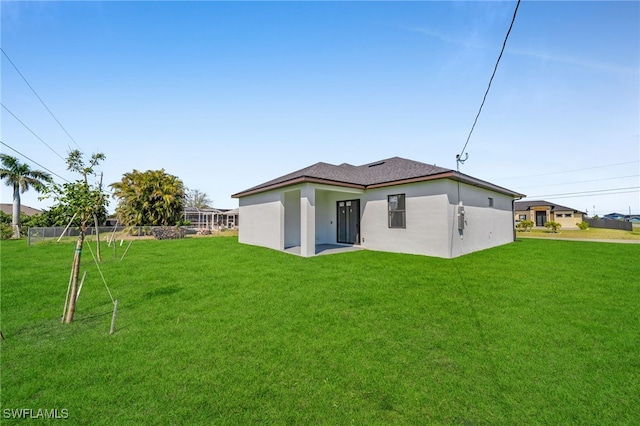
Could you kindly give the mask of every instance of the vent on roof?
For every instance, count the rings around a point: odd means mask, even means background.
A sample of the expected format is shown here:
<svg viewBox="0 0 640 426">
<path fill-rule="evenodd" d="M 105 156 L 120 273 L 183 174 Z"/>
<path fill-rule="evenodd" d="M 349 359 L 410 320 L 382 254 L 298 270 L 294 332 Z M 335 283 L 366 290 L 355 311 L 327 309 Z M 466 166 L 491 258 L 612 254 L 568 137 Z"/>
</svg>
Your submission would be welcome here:
<svg viewBox="0 0 640 426">
<path fill-rule="evenodd" d="M 381 162 L 374 163 L 369 165 L 368 167 L 373 167 L 381 165 L 385 163 L 385 161 L 379 161 Z"/>
</svg>

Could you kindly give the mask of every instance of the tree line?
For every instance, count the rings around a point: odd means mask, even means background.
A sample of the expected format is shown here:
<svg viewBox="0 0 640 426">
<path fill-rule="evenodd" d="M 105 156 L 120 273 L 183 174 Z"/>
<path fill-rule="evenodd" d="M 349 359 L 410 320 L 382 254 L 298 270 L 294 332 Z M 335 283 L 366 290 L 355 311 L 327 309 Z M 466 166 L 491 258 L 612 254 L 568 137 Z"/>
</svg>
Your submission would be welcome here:
<svg viewBox="0 0 640 426">
<path fill-rule="evenodd" d="M 79 150 L 70 151 L 66 159 L 67 169 L 77 173 L 80 177 L 74 182 L 56 184 L 49 173 L 39 170 L 34 170 L 14 157 L 0 153 L 0 178 L 9 186 L 13 188 L 13 204 L 12 215 L 1 213 L 0 218 L 2 229 L 2 238 L 20 238 L 29 227 L 65 226 L 70 223 L 79 229 L 90 224 L 104 224 L 108 215 L 106 206 L 109 198 L 94 170 L 96 166 L 106 158 L 104 154 L 96 153 L 86 160 Z M 211 201 L 206 193 L 196 190 L 189 190 L 179 178 L 167 173 L 163 169 L 143 171 L 136 170 L 124 174 L 120 181 L 108 185 L 112 192 L 111 197 L 117 200 L 115 215 L 119 223 L 125 226 L 170 226 L 183 224 L 182 214 L 184 207 L 208 208 Z M 43 198 L 50 198 L 54 200 L 53 206 L 40 214 L 32 216 L 21 214 L 21 205 L 20 194 L 32 189 L 43 194 Z"/>
</svg>

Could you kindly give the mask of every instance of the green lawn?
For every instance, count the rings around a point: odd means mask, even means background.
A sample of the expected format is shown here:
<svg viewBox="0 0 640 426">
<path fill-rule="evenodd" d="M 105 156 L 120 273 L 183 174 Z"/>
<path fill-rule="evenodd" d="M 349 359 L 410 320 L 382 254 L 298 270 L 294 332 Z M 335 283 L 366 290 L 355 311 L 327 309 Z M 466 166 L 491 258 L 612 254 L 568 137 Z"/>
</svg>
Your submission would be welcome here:
<svg viewBox="0 0 640 426">
<path fill-rule="evenodd" d="M 87 248 L 82 257 L 88 273 L 78 303 L 74 324 L 60 324 L 74 247 L 71 243 L 27 246 L 25 241 L 1 241 L 1 329 L 6 339 L 1 343 L 1 422 L 11 423 L 10 409 L 63 410 L 71 424 L 455 424 L 591 424 L 606 425 L 637 424 L 640 414 L 640 245 L 527 239 L 453 260 L 363 251 L 307 259 L 237 243 L 236 238 L 200 238 L 175 241 L 134 241 L 123 262 L 119 260 L 126 246 L 118 247 L 117 259 L 104 245 L 101 269 L 119 308 L 115 335 L 108 335 L 113 305 Z"/>
</svg>

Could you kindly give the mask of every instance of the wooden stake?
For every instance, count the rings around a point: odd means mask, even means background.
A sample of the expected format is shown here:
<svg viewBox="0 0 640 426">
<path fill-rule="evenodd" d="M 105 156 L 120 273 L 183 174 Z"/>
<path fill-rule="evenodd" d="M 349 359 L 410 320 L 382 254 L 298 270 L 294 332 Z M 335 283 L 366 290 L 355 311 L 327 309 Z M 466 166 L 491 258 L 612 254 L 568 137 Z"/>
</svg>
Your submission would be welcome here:
<svg viewBox="0 0 640 426">
<path fill-rule="evenodd" d="M 83 274 L 83 276 L 76 296 L 76 301 L 77 301 L 79 296 L 85 279 L 87 273 L 86 269 Z"/>
<path fill-rule="evenodd" d="M 120 260 L 122 261 L 127 253 L 133 241 L 134 240 L 130 240 L 130 241 L 127 247 Z"/>
<path fill-rule="evenodd" d="M 111 335 L 114 334 L 115 328 L 115 323 L 117 312 L 118 302 L 117 298 L 114 303 L 114 307 L 111 324 L 110 330 L 109 334 Z"/>
<path fill-rule="evenodd" d="M 63 314 L 61 320 L 61 322 L 64 322 L 64 319 L 66 314 L 69 297 L 71 286 L 73 275 L 73 267 L 70 274 L 70 275 L 67 292 L 66 295 L 65 302 L 63 310 Z"/>
<path fill-rule="evenodd" d="M 78 213 L 74 213 L 73 217 L 71 219 L 58 239 L 57 242 L 60 242 L 61 239 L 67 231 L 71 224 L 75 218 L 77 214 Z"/>
</svg>

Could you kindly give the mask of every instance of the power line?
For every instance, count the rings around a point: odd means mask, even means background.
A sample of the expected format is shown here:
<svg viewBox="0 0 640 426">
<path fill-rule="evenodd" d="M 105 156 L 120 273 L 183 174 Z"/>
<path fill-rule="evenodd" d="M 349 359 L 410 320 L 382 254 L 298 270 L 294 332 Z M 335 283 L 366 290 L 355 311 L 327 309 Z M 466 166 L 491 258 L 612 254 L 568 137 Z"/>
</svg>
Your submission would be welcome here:
<svg viewBox="0 0 640 426">
<path fill-rule="evenodd" d="M 631 191 L 609 192 L 610 193 L 594 194 L 573 195 L 567 196 L 544 196 L 545 199 L 556 199 L 577 198 L 581 198 L 597 196 L 604 196 L 611 195 L 628 194 L 637 193 L 640 191 L 636 190 L 629 190 Z M 534 198 L 532 197 L 526 197 L 529 198 Z"/>
<path fill-rule="evenodd" d="M 59 154 L 49 145 L 32 130 L 22 121 L 10 110 L 4 105 L 5 104 L 0 103 L 1 106 L 8 112 L 21 124 L 39 140 L 46 146 L 54 153 L 64 161 L 66 159 Z"/>
<path fill-rule="evenodd" d="M 611 191 L 621 191 L 636 192 L 640 190 L 640 186 L 634 186 L 636 187 L 613 188 L 601 190 L 586 191 L 580 192 L 565 193 L 553 194 L 547 194 L 541 195 L 529 196 L 526 198 L 539 198 L 548 197 L 573 196 L 579 194 L 586 194 L 597 195 L 600 193 L 608 193 Z M 603 195 L 608 195 L 606 194 L 600 194 Z"/>
<path fill-rule="evenodd" d="M 533 177 L 546 176 L 560 174 L 568 173 L 587 170 L 591 170 L 601 168 L 611 167 L 639 163 L 639 160 L 632 161 L 612 164 L 585 168 L 568 170 L 555 172 L 546 173 L 538 174 L 523 176 L 503 178 L 497 178 L 493 180 L 499 181 L 528 178 Z"/>
<path fill-rule="evenodd" d="M 536 185 L 525 187 L 519 187 L 519 189 L 535 188 L 544 187 L 555 186 L 559 186 L 573 184 L 577 184 L 593 182 L 597 182 L 609 180 L 613 180 L 631 178 L 640 177 L 640 175 L 631 175 L 627 176 L 624 176 L 608 178 L 589 180 L 578 181 L 557 183 L 544 185 Z"/>
<path fill-rule="evenodd" d="M 47 171 L 53 175 L 57 176 L 59 178 L 68 183 L 72 183 L 70 181 L 61 176 L 42 165 L 23 154 L 7 144 L 2 141 L 0 141 L 0 143 L 23 157 L 28 160 Z"/>
<path fill-rule="evenodd" d="M 465 151 L 482 110 L 491 87 L 491 85 L 497 71 L 498 66 L 506 46 L 507 41 L 515 20 L 520 2 L 520 0 L 518 0 L 513 15 L 512 20 L 506 35 L 498 58 L 495 65 L 480 107 L 466 141 L 460 153 L 456 156 L 456 160 L 458 164 L 467 160 L 466 159 L 462 159 L 462 155 L 466 152 Z"/>
<path fill-rule="evenodd" d="M 81 151 L 82 149 L 75 140 L 69 133 L 66 129 L 60 122 L 31 85 L 13 62 L 2 48 L 0 49 L 9 62 L 24 81 L 38 99 L 53 118 L 61 128 L 74 143 Z"/>
</svg>

